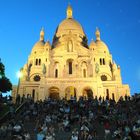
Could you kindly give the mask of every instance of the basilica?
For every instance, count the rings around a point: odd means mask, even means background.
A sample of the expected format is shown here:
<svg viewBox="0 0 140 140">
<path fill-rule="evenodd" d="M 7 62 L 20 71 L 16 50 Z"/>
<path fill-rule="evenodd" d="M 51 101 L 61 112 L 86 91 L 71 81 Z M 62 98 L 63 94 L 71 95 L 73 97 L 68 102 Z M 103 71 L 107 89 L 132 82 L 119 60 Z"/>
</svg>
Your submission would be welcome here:
<svg viewBox="0 0 140 140">
<path fill-rule="evenodd" d="M 73 97 L 79 99 L 79 97 L 83 97 L 87 98 L 92 97 L 101 97 L 114 99 L 117 101 L 121 96 L 123 97 L 126 95 L 130 96 L 130 92 L 129 85 L 125 84 L 122 84 L 121 71 L 121 67 L 113 61 L 111 53 L 110 53 L 107 45 L 102 41 L 99 29 L 97 28 L 95 32 L 96 39 L 91 41 L 89 45 L 87 39 L 87 38 L 82 26 L 81 27 L 80 23 L 73 18 L 73 12 L 72 8 L 69 4 L 66 11 L 66 18 L 58 26 L 54 35 L 52 43 L 44 40 L 45 32 L 43 28 L 40 32 L 40 38 L 38 42 L 36 42 L 31 51 L 25 64 L 20 70 L 22 76 L 20 77 L 18 85 L 13 86 L 12 95 L 15 99 L 18 93 L 22 97 L 23 95 L 32 97 L 35 101 L 39 100 L 43 100 L 49 97 L 56 99 L 60 99 L 64 98 L 68 100 Z"/>
</svg>

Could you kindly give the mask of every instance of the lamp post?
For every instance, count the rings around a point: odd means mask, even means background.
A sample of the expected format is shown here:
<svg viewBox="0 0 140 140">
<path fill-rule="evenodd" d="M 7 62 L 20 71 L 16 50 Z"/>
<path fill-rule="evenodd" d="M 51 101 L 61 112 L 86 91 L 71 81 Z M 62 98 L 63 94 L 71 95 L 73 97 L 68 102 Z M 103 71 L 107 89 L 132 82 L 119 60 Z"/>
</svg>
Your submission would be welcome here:
<svg viewBox="0 0 140 140">
<path fill-rule="evenodd" d="M 20 79 L 21 79 L 23 75 L 21 71 L 21 70 L 17 72 L 18 82 L 17 90 L 17 94 L 18 94 L 20 85 Z"/>
<path fill-rule="evenodd" d="M 16 104 L 20 104 L 20 96 L 18 95 L 19 91 L 20 83 L 20 79 L 23 75 L 21 71 L 23 70 L 21 68 L 20 71 L 17 72 L 18 81 L 17 90 L 16 94 L 15 99 Z"/>
</svg>

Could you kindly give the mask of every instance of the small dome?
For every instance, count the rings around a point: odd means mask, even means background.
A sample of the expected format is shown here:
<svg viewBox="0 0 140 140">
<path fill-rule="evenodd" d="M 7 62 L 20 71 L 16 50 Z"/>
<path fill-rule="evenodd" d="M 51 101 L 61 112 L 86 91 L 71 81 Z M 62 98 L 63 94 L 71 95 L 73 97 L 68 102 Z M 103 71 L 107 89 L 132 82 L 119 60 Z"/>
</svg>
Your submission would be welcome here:
<svg viewBox="0 0 140 140">
<path fill-rule="evenodd" d="M 51 46 L 51 45 L 49 41 L 48 40 L 45 44 L 45 46 Z"/>
<path fill-rule="evenodd" d="M 75 20 L 71 18 L 70 18 L 63 20 L 59 25 L 56 32 L 56 35 L 59 36 L 63 34 L 68 34 L 70 30 L 72 33 L 76 33 L 83 36 L 85 35 L 82 27 L 80 24 L 81 23 L 79 23 Z"/>
<path fill-rule="evenodd" d="M 96 47 L 96 42 L 95 44 L 94 40 L 92 40 L 89 46 L 90 49 L 94 49 L 95 51 Z"/>
<path fill-rule="evenodd" d="M 49 41 L 48 40 L 45 44 L 45 49 L 50 50 L 51 49 L 51 45 Z"/>
<path fill-rule="evenodd" d="M 44 34 L 44 29 L 42 28 L 40 32 L 40 39 L 34 46 L 32 50 L 32 53 L 40 52 L 44 51 L 44 44 L 45 46 L 44 36 L 45 32 Z"/>
<path fill-rule="evenodd" d="M 100 32 L 98 28 L 96 28 L 96 32 L 95 33 L 96 37 L 96 41 L 95 42 L 97 47 L 96 51 L 97 50 L 98 52 L 109 53 L 109 51 L 107 45 L 101 40 L 100 36 Z"/>
<path fill-rule="evenodd" d="M 42 51 L 40 52 L 44 51 L 44 47 L 45 43 L 44 41 L 38 41 L 34 46 L 32 50 L 33 54 L 35 52 L 39 52 Z"/>
<path fill-rule="evenodd" d="M 97 50 L 101 51 L 99 52 L 103 52 L 106 53 L 104 52 L 109 53 L 108 47 L 107 46 L 104 42 L 100 40 L 96 40 L 96 43 L 95 41 L 97 48 Z"/>
</svg>

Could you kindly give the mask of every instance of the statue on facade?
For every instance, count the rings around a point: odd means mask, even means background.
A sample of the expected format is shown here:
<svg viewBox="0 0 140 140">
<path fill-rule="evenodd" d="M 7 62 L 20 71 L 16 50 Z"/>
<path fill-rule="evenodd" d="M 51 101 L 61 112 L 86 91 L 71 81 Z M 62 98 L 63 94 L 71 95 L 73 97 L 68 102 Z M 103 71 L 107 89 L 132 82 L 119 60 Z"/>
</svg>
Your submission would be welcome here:
<svg viewBox="0 0 140 140">
<path fill-rule="evenodd" d="M 22 72 L 23 72 L 25 80 L 29 79 L 27 78 L 28 76 L 28 66 L 29 65 L 25 64 Z"/>
<path fill-rule="evenodd" d="M 71 40 L 69 40 L 68 43 L 68 52 L 72 52 L 73 50 L 73 45 Z"/>
<path fill-rule="evenodd" d="M 29 81 L 30 77 L 30 73 L 32 65 L 31 62 L 28 66 L 27 64 L 27 81 Z"/>
<path fill-rule="evenodd" d="M 45 76 L 46 72 L 46 67 L 44 63 L 42 65 L 42 72 Z"/>
<path fill-rule="evenodd" d="M 97 62 L 95 65 L 95 71 L 97 75 L 99 72 L 99 64 Z"/>
</svg>

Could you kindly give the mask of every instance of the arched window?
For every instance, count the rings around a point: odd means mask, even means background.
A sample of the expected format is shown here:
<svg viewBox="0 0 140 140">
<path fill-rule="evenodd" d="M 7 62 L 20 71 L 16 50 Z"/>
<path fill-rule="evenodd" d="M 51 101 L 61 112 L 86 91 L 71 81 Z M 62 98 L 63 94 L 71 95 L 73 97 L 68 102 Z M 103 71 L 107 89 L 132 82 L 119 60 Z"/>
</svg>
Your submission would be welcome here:
<svg viewBox="0 0 140 140">
<path fill-rule="evenodd" d="M 58 76 L 58 69 L 56 69 L 55 72 L 55 78 L 59 77 Z"/>
<path fill-rule="evenodd" d="M 39 59 L 39 65 L 41 65 L 41 59 Z"/>
<path fill-rule="evenodd" d="M 106 89 L 106 99 L 110 100 L 109 99 L 109 89 Z"/>
<path fill-rule="evenodd" d="M 35 65 L 38 65 L 38 59 L 36 59 Z"/>
<path fill-rule="evenodd" d="M 102 59 L 100 57 L 100 65 L 102 65 Z"/>
<path fill-rule="evenodd" d="M 69 74 L 72 74 L 72 62 L 70 60 L 69 65 Z"/>
<path fill-rule="evenodd" d="M 112 95 L 112 100 L 115 100 L 115 97 L 113 92 Z"/>
<path fill-rule="evenodd" d="M 83 69 L 83 77 L 86 77 L 86 69 Z"/>
<path fill-rule="evenodd" d="M 103 57 L 103 65 L 105 65 L 105 59 Z"/>
<path fill-rule="evenodd" d="M 35 89 L 33 89 L 32 92 L 32 97 L 34 100 L 35 96 Z"/>
</svg>

